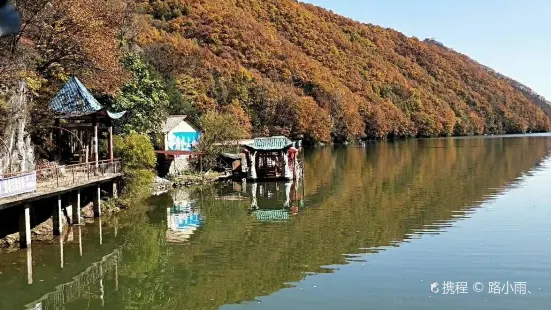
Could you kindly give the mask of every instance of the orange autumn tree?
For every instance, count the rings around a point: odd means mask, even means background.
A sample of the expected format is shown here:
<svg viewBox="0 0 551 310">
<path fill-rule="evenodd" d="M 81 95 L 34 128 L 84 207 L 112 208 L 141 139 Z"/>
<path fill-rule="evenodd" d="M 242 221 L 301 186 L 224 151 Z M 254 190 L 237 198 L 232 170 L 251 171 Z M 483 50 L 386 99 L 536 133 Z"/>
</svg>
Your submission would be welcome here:
<svg viewBox="0 0 551 310">
<path fill-rule="evenodd" d="M 6 70 L 0 60 L 0 83 L 24 80 L 34 96 L 31 107 L 31 121 L 28 129 L 37 145 L 42 149 L 49 133 L 45 128 L 52 125 L 53 119 L 48 108 L 48 104 L 52 97 L 71 76 L 77 76 L 96 94 L 116 94 L 128 76 L 120 65 L 121 47 L 134 24 L 135 13 L 132 1 L 124 0 L 98 1 L 72 0 L 19 0 L 13 2 L 22 15 L 21 31 L 12 38 L 2 38 L 0 42 L 0 58 L 9 60 L 15 70 Z"/>
<path fill-rule="evenodd" d="M 114 92 L 120 84 L 124 74 L 119 62 L 121 54 L 120 49 L 120 34 L 126 21 L 125 12 L 130 9 L 125 1 L 121 0 L 107 1 L 63 0 L 45 1 L 41 0 L 35 1 L 26 0 L 17 2 L 23 13 L 31 11 L 36 13 L 24 21 L 23 31 L 19 35 L 19 42 L 24 41 L 35 50 L 39 56 L 36 66 L 36 70 L 46 81 L 53 80 L 62 80 L 71 75 L 77 75 L 91 88 L 110 93 Z"/>
</svg>

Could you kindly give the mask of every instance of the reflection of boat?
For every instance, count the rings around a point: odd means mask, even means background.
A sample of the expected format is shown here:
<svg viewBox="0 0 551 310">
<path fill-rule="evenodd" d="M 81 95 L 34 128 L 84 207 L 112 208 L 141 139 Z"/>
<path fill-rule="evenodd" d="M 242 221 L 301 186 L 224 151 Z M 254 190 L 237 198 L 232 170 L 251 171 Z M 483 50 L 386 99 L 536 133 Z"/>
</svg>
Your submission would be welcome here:
<svg viewBox="0 0 551 310">
<path fill-rule="evenodd" d="M 236 195 L 227 195 L 225 196 L 216 196 L 215 199 L 216 200 L 235 201 L 240 201 L 247 200 L 247 197 L 240 196 Z"/>
<path fill-rule="evenodd" d="M 267 221 L 271 222 L 278 221 L 285 221 L 289 220 L 290 216 L 289 211 L 285 209 L 281 210 L 256 210 L 251 213 L 255 216 L 257 220 L 262 221 Z"/>
<path fill-rule="evenodd" d="M 183 242 L 190 238 L 191 236 L 198 228 L 201 224 L 202 219 L 200 214 L 195 205 L 195 201 L 187 200 L 175 202 L 173 207 L 167 209 L 167 223 L 168 229 L 166 236 L 168 242 L 177 242 L 175 243 Z"/>
<path fill-rule="evenodd" d="M 251 200 L 250 213 L 256 217 L 260 221 L 286 221 L 290 219 L 290 216 L 298 214 L 299 208 L 302 204 L 302 195 L 297 192 L 297 188 L 298 182 L 287 182 L 285 183 L 253 183 L 251 186 Z"/>
</svg>

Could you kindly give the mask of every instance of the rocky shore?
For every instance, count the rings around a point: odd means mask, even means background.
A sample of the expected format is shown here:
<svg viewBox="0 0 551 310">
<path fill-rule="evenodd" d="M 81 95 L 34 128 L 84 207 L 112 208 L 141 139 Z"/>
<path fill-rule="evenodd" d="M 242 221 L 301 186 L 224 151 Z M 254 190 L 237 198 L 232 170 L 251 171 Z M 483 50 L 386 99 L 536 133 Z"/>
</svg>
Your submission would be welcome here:
<svg viewBox="0 0 551 310">
<path fill-rule="evenodd" d="M 212 172 L 208 172 L 202 176 L 199 174 L 192 174 L 176 176 L 169 179 L 162 178 L 156 177 L 152 185 L 152 191 L 154 194 L 158 194 L 166 192 L 173 188 L 177 188 L 190 187 L 208 183 L 212 183 L 224 180 L 230 177 L 229 175 Z"/>
</svg>

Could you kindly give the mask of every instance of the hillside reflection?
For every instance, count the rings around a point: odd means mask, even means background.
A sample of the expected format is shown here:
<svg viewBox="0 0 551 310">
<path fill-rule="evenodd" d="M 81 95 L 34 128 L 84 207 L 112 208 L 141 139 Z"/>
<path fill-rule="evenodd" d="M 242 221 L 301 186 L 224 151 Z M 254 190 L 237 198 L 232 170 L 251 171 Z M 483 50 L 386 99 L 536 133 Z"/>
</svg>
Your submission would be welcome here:
<svg viewBox="0 0 551 310">
<path fill-rule="evenodd" d="M 325 148 L 316 150 L 307 155 L 304 205 L 297 214 L 284 221 L 260 221 L 248 211 L 253 202 L 252 185 L 248 184 L 245 193 L 242 187 L 229 194 L 226 187 L 191 194 L 201 202 L 201 211 L 206 219 L 203 226 L 183 248 L 172 248 L 171 269 L 180 273 L 168 280 L 174 291 L 167 293 L 173 297 L 158 309 L 204 308 L 214 309 L 224 304 L 241 302 L 278 291 L 291 282 L 299 281 L 308 273 L 333 272 L 323 266 L 347 263 L 345 254 L 375 251 L 381 247 L 398 244 L 415 233 L 441 231 L 454 219 L 468 215 L 467 211 L 504 190 L 524 173 L 538 165 L 549 153 L 549 138 L 498 138 L 494 139 L 454 139 L 408 141 L 396 143 L 377 143 L 364 148 Z M 285 184 L 278 184 L 279 191 L 274 192 L 275 184 L 270 187 L 275 196 L 257 205 L 262 209 L 281 210 L 285 200 Z M 229 195 L 232 199 L 220 199 Z"/>
</svg>

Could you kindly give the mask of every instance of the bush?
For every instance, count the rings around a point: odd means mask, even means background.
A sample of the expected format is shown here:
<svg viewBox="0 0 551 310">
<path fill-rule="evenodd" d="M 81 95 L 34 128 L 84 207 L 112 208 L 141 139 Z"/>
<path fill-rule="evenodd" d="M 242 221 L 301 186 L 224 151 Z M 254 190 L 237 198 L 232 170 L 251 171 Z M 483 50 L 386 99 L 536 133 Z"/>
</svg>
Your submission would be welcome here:
<svg viewBox="0 0 551 310">
<path fill-rule="evenodd" d="M 156 164 L 156 157 L 153 145 L 149 137 L 144 134 L 139 134 L 134 131 L 129 134 L 124 136 L 114 136 L 114 155 L 123 160 L 124 182 L 124 187 L 121 195 L 116 204 L 126 207 L 128 207 L 145 198 L 150 194 L 150 186 L 154 179 L 155 175 L 154 169 Z"/>
<path fill-rule="evenodd" d="M 123 136 L 118 135 L 114 137 L 114 153 L 116 157 L 122 159 L 125 171 L 138 170 L 142 169 L 149 170 L 154 170 L 156 163 L 156 157 L 153 144 L 148 136 L 143 134 L 139 134 L 135 132 L 131 132 L 130 134 Z"/>
</svg>

